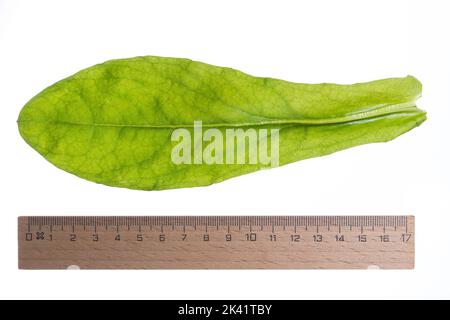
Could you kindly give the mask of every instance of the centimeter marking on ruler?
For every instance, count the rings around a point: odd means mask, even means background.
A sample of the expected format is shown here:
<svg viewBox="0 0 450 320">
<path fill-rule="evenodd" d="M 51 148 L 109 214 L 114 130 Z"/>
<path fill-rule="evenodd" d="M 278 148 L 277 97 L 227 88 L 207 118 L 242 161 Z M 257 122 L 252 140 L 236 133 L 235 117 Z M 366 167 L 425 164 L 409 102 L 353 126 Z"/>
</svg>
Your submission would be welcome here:
<svg viewBox="0 0 450 320">
<path fill-rule="evenodd" d="M 414 265 L 414 216 L 134 216 L 64 217 L 19 217 L 19 267 L 25 269 L 59 269 L 74 265 L 88 269 L 206 269 L 210 268 L 233 269 L 243 268 L 304 269 L 324 268 L 333 269 L 366 268 L 373 265 L 382 268 L 411 269 Z"/>
<path fill-rule="evenodd" d="M 407 222 L 408 216 L 110 216 L 112 217 L 105 216 L 89 217 L 85 216 L 59 217 L 52 217 L 26 217 L 28 226 L 126 226 L 249 226 L 294 226 L 330 226 L 353 227 L 359 226 L 368 227 L 407 227 Z"/>
</svg>

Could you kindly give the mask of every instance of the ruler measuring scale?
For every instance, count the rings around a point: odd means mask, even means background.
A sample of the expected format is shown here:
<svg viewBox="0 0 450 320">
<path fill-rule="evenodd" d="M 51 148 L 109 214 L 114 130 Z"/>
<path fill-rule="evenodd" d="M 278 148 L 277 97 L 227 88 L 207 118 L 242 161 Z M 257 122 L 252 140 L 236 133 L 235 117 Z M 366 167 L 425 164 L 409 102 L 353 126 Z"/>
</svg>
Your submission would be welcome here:
<svg viewBox="0 0 450 320">
<path fill-rule="evenodd" d="M 71 267 L 86 269 L 365 269 L 370 268 L 393 269 L 414 269 L 414 216 L 408 216 L 140 216 L 130 217 L 20 217 L 18 221 L 19 253 L 19 269 L 65 269 Z"/>
</svg>

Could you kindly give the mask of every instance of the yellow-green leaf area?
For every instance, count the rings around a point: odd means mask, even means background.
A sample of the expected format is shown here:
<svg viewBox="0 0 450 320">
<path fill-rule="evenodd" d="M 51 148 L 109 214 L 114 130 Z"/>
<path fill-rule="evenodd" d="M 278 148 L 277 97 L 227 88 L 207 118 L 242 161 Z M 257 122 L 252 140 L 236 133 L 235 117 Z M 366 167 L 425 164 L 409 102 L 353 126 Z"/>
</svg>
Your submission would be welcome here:
<svg viewBox="0 0 450 320">
<path fill-rule="evenodd" d="M 422 84 L 414 77 L 393 78 L 348 85 L 324 83 L 320 84 L 301 84 L 265 77 L 255 77 L 230 68 L 219 67 L 186 59 L 148 56 L 110 61 L 90 67 L 54 84 L 35 96 L 23 107 L 18 120 L 19 132 L 27 143 L 54 165 L 81 178 L 111 186 L 145 190 L 156 190 L 210 185 L 234 177 L 269 167 L 266 163 L 173 163 L 172 153 L 177 142 L 173 140 L 174 130 L 184 128 L 194 137 L 194 122 L 201 121 L 203 130 L 216 129 L 224 138 L 230 129 L 266 131 L 269 141 L 273 132 L 278 131 L 279 153 L 279 166 L 308 158 L 321 156 L 362 144 L 389 141 L 421 124 L 426 118 L 426 113 L 415 106 L 421 94 Z M 204 148 L 210 142 L 203 140 L 200 147 L 193 142 L 190 151 L 194 154 L 197 147 Z M 252 147 L 248 143 L 246 151 L 247 161 Z M 226 153 L 225 140 L 222 151 Z"/>
</svg>

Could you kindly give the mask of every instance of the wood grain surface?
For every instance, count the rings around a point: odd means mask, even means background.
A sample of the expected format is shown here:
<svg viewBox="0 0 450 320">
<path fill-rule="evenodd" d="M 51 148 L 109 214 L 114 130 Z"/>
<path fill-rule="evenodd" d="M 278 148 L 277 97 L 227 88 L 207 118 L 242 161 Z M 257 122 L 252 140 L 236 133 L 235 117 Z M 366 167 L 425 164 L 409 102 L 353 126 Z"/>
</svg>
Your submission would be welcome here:
<svg viewBox="0 0 450 320">
<path fill-rule="evenodd" d="M 370 268 L 393 269 L 414 269 L 414 216 L 161 216 L 140 217 L 20 217 L 18 222 L 19 252 L 19 269 L 65 269 L 69 268 L 92 269 L 365 269 Z"/>
</svg>

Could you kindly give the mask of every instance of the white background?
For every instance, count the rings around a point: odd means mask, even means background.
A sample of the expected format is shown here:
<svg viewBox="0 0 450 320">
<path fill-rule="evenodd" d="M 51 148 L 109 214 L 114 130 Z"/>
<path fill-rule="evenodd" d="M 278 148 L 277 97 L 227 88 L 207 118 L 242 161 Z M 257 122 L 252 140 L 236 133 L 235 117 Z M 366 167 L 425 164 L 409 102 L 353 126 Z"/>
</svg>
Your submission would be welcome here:
<svg viewBox="0 0 450 320">
<path fill-rule="evenodd" d="M 450 298 L 450 156 L 449 149 L 450 127 L 450 30 L 448 1 L 360 1 L 279 1 L 81 1 L 34 1 L 0 0 L 0 298 L 176 298 L 180 299 L 225 298 L 265 299 L 340 298 Z M 428 111 L 429 119 L 421 126 L 389 143 L 366 145 L 334 154 L 240 177 L 208 187 L 155 192 L 135 191 L 108 187 L 83 180 L 57 169 L 32 150 L 19 136 L 16 120 L 21 107 L 34 95 L 47 86 L 83 68 L 109 59 L 149 55 L 185 57 L 213 64 L 232 67 L 254 75 L 274 77 L 299 82 L 327 82 L 350 83 L 412 74 L 423 82 L 423 95 L 418 105 Z M 412 271 L 58 271 L 18 271 L 17 266 L 16 224 L 18 215 L 128 215 L 156 214 L 414 214 L 416 218 L 416 269 Z"/>
</svg>

